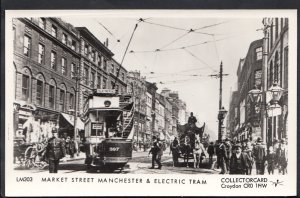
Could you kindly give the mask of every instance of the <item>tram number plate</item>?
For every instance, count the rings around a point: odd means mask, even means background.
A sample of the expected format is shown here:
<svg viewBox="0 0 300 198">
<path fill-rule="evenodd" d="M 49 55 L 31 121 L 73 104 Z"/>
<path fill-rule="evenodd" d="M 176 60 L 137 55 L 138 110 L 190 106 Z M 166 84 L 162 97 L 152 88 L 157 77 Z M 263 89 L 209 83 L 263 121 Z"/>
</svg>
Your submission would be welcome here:
<svg viewBox="0 0 300 198">
<path fill-rule="evenodd" d="M 109 147 L 109 151 L 114 151 L 112 152 L 116 151 L 119 151 L 120 148 L 118 147 Z"/>
</svg>

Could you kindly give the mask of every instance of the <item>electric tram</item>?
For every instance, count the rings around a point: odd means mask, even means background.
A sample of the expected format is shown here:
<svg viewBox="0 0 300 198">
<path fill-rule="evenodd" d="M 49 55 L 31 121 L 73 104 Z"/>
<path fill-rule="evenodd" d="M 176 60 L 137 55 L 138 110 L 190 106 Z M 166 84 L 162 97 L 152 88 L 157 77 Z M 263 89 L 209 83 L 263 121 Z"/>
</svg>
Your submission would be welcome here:
<svg viewBox="0 0 300 198">
<path fill-rule="evenodd" d="M 87 167 L 87 172 L 96 171 L 100 170 L 100 172 L 111 172 L 118 169 L 122 170 L 132 157 L 132 144 L 134 129 L 133 125 L 134 121 L 134 104 L 131 95 L 118 95 L 114 89 L 96 89 L 93 94 L 89 95 L 84 105 L 85 133 L 86 163 Z"/>
</svg>

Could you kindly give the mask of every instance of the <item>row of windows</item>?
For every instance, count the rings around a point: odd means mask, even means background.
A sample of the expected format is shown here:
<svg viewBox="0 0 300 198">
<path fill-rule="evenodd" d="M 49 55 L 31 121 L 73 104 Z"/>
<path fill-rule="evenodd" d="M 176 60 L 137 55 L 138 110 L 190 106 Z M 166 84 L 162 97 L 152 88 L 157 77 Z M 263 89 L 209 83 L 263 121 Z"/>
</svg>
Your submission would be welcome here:
<svg viewBox="0 0 300 198">
<path fill-rule="evenodd" d="M 275 42 L 279 36 L 281 32 L 284 27 L 288 26 L 288 18 L 276 18 L 274 19 L 273 20 L 271 25 L 270 26 L 269 34 L 270 32 L 269 39 L 269 51 L 271 50 Z"/>
<path fill-rule="evenodd" d="M 56 90 L 55 86 L 51 85 L 49 85 L 49 87 L 48 98 L 45 98 L 45 91 L 44 87 L 45 85 L 43 81 L 39 80 L 37 80 L 36 87 L 36 94 L 35 99 L 37 104 L 41 106 L 45 106 L 44 100 L 48 100 L 49 106 L 50 108 L 54 109 L 56 105 L 55 102 L 55 90 Z M 28 102 L 30 95 L 29 96 L 30 91 L 30 87 L 34 88 L 30 85 L 30 80 L 29 76 L 25 75 L 22 75 L 22 99 Z M 59 93 L 58 108 L 61 111 L 65 111 L 66 99 L 66 92 L 67 91 L 60 89 Z M 69 109 L 74 108 L 74 94 L 70 92 L 69 97 Z"/>
<path fill-rule="evenodd" d="M 118 67 L 115 71 L 115 67 L 113 63 L 111 66 L 111 73 L 115 75 L 117 75 L 117 72 L 119 68 Z M 121 79 L 124 83 L 125 79 L 125 75 L 122 71 L 121 75 Z"/>
<path fill-rule="evenodd" d="M 108 65 L 107 59 L 103 58 L 99 52 L 98 52 L 96 56 L 96 50 L 93 49 L 89 50 L 91 47 L 87 44 L 85 44 L 84 47 L 84 52 L 85 56 L 86 56 L 92 61 L 97 64 L 101 69 L 102 65 L 103 62 L 103 70 L 107 71 L 107 63 Z"/>
<path fill-rule="evenodd" d="M 268 87 L 270 87 L 272 86 L 274 82 L 276 82 L 281 86 L 282 86 L 284 81 L 285 85 L 286 86 L 287 86 L 288 70 L 287 71 L 288 65 L 288 47 L 286 47 L 285 46 L 283 55 L 284 72 L 283 69 L 282 64 L 280 64 L 280 62 L 278 52 L 275 53 L 274 63 L 273 60 L 270 63 L 268 70 Z M 282 80 L 283 76 L 285 78 Z M 284 73 L 284 76 L 281 75 Z"/>
<path fill-rule="evenodd" d="M 101 89 L 106 89 L 107 87 L 107 78 L 103 77 L 102 78 L 102 88 L 101 85 L 101 75 L 99 74 L 97 74 L 97 79 L 96 76 L 96 72 L 94 71 L 92 71 L 89 77 L 89 71 L 88 67 L 85 67 L 83 73 L 84 78 L 83 79 L 85 84 L 94 88 L 96 84 L 96 88 L 98 89 L 103 88 Z"/>
<path fill-rule="evenodd" d="M 46 19 L 44 18 L 39 18 L 38 21 L 39 27 L 43 29 L 44 30 L 46 30 Z M 52 25 L 51 28 L 51 35 L 56 38 L 57 38 L 57 33 L 58 31 L 56 26 L 54 25 Z M 62 36 L 62 43 L 66 45 L 67 45 L 68 39 L 68 38 L 67 34 L 63 33 Z M 75 51 L 76 51 L 76 42 L 75 40 L 71 40 L 71 49 Z"/>
<path fill-rule="evenodd" d="M 30 57 L 31 45 L 31 38 L 25 34 L 24 39 L 23 51 L 25 56 Z M 43 44 L 39 43 L 38 48 L 38 63 L 41 64 L 45 64 L 45 47 Z M 51 51 L 50 60 L 50 65 L 51 69 L 56 70 L 57 70 L 57 54 L 55 51 Z M 62 57 L 61 62 L 61 73 L 66 76 L 67 76 L 67 59 L 64 57 Z M 75 64 L 73 63 L 71 63 L 71 77 L 74 77 L 76 71 Z"/>
</svg>

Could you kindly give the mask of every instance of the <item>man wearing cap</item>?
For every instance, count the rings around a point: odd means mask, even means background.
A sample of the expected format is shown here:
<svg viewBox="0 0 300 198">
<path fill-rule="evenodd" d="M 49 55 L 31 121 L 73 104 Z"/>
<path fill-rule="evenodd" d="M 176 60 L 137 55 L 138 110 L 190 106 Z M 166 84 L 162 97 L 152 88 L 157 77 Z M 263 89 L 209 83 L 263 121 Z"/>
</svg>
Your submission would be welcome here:
<svg viewBox="0 0 300 198">
<path fill-rule="evenodd" d="M 259 136 L 257 139 L 257 142 L 253 149 L 253 157 L 255 161 L 256 165 L 256 169 L 257 175 L 264 175 L 264 163 L 266 154 L 266 150 L 264 146 L 262 144 L 262 140 Z"/>
<path fill-rule="evenodd" d="M 219 165 L 221 168 L 221 170 L 220 174 L 226 174 L 228 172 L 226 164 L 226 160 L 228 159 L 225 143 L 225 140 L 222 140 L 222 141 L 218 147 L 218 151 Z"/>
<path fill-rule="evenodd" d="M 234 174 L 245 175 L 248 165 L 248 161 L 247 154 L 246 154 L 242 152 L 242 148 L 241 144 L 236 144 L 235 146 L 235 150 L 236 152 L 231 156 L 230 161 L 230 174 Z"/>
<path fill-rule="evenodd" d="M 66 153 L 65 142 L 58 138 L 58 134 L 56 129 L 54 127 L 52 130 L 52 136 L 48 141 L 48 143 L 46 149 L 46 157 L 48 158 L 49 162 L 49 172 L 52 173 L 57 173 L 59 162 L 60 159 L 65 157 Z"/>
</svg>

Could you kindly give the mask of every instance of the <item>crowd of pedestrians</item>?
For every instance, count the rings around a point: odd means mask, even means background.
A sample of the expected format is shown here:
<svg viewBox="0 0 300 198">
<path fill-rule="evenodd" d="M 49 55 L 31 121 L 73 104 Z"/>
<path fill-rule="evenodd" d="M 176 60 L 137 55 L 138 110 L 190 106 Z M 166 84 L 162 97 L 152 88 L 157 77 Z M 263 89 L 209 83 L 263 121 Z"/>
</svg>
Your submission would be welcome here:
<svg viewBox="0 0 300 198">
<path fill-rule="evenodd" d="M 258 175 L 265 175 L 267 169 L 268 174 L 274 174 L 275 169 L 278 169 L 278 173 L 285 174 L 287 173 L 288 156 L 287 141 L 284 139 L 279 140 L 274 140 L 274 143 L 268 147 L 263 143 L 261 138 L 259 136 L 255 143 L 248 140 L 242 142 L 236 141 L 230 141 L 228 138 L 224 140 L 220 141 L 216 141 L 216 144 L 211 143 L 208 148 L 209 158 L 211 164 L 212 162 L 212 157 L 215 153 L 217 157 L 217 167 L 221 169 L 221 174 L 237 174 L 252 175 L 252 170 L 255 166 L 257 176 Z"/>
</svg>

